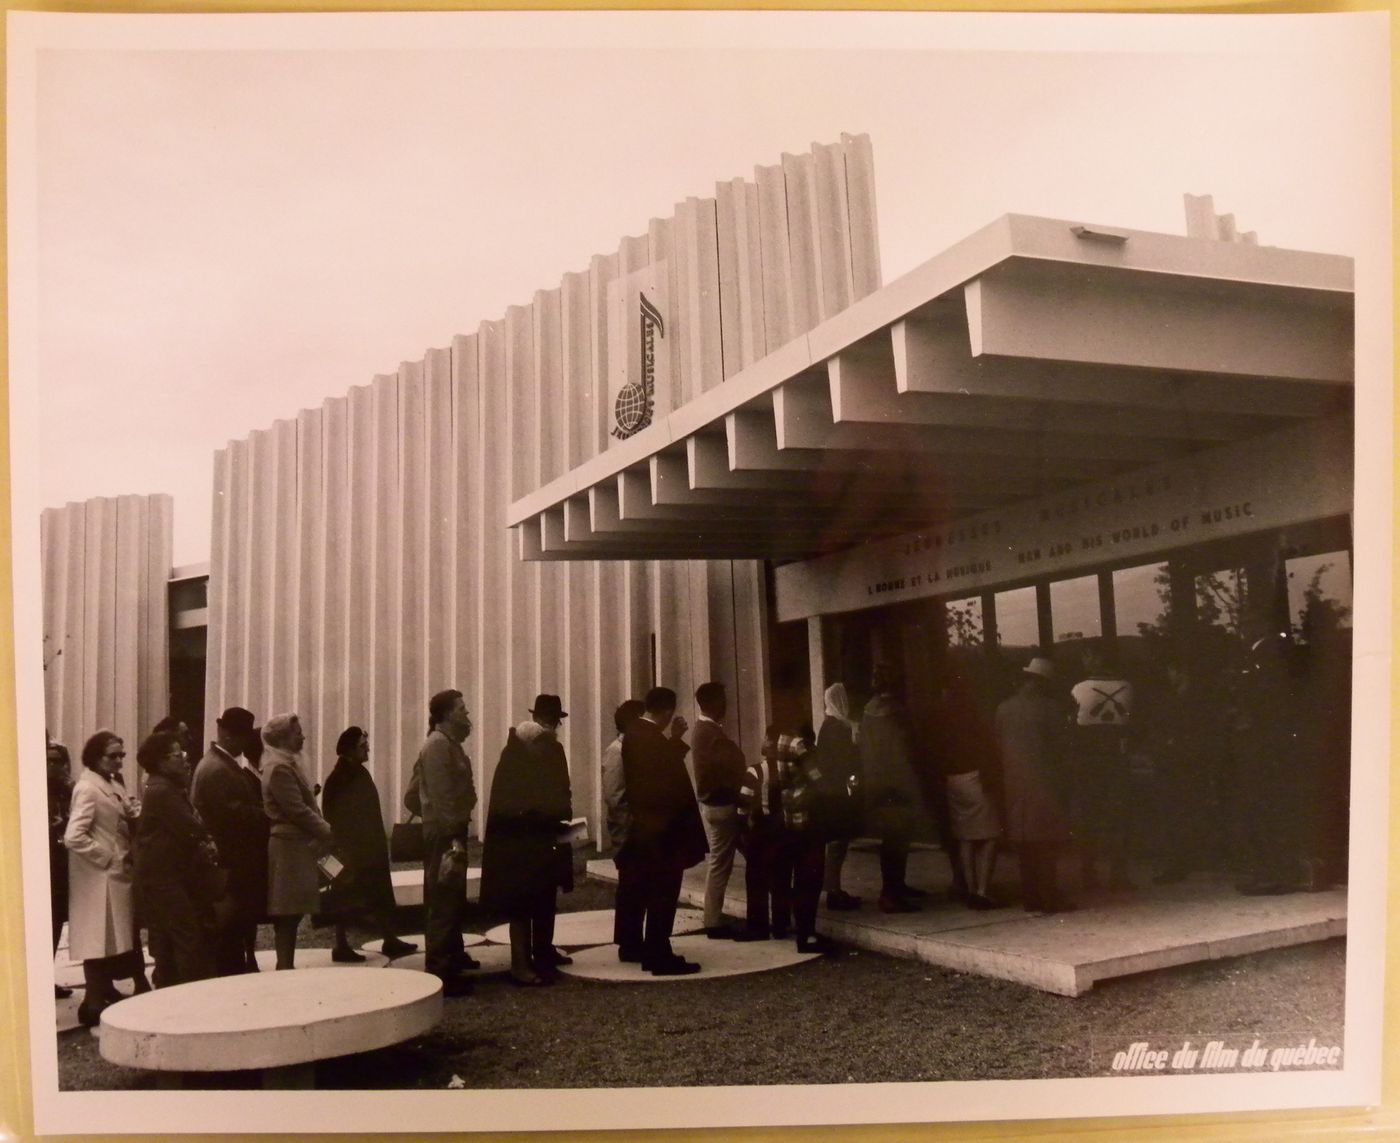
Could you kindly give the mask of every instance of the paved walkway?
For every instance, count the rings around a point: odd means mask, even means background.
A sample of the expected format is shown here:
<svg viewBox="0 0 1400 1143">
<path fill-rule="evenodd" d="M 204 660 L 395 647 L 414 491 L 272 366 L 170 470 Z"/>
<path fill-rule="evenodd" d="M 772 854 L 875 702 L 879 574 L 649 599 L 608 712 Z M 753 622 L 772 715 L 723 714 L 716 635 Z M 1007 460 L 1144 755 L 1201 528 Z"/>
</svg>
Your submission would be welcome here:
<svg viewBox="0 0 1400 1143">
<path fill-rule="evenodd" d="M 1346 889 L 1268 897 L 1243 897 L 1225 880 L 1199 874 L 1176 886 L 1147 886 L 1130 892 L 1081 896 L 1077 911 L 1049 916 L 1027 914 L 1019 906 L 978 913 L 948 899 L 950 876 L 945 856 L 937 850 L 918 848 L 911 854 L 908 882 L 932 893 L 921 912 L 888 916 L 874 908 L 879 886 L 878 861 L 872 845 L 860 842 L 848 856 L 842 887 L 865 899 L 861 909 L 851 912 L 820 911 L 817 929 L 846 944 L 1021 984 L 1072 997 L 1088 991 L 1098 981 L 1166 967 L 1238 955 L 1344 935 L 1346 931 Z M 726 913 L 739 918 L 745 916 L 743 858 L 739 856 L 726 898 Z M 682 890 L 682 903 L 703 905 L 704 864 L 687 871 Z M 1004 859 L 1005 874 L 994 883 L 994 897 L 1008 902 L 1017 900 L 1016 860 Z M 604 882 L 617 880 L 612 860 L 589 861 L 588 874 Z"/>
</svg>

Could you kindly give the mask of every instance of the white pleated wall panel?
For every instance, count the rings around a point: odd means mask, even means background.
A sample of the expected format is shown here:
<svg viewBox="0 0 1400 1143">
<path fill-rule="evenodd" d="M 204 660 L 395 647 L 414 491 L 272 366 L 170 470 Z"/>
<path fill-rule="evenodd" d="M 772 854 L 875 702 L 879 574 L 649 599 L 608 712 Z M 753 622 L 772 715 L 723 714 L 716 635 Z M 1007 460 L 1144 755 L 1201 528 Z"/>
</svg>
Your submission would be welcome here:
<svg viewBox="0 0 1400 1143">
<path fill-rule="evenodd" d="M 479 601 L 484 589 L 483 545 L 480 536 L 479 478 L 476 474 L 483 445 L 480 424 L 480 392 L 477 336 L 458 336 L 452 342 L 452 404 L 454 429 L 452 453 L 455 527 L 451 566 L 451 589 L 454 599 L 454 630 L 452 670 L 439 689 L 460 689 L 474 718 L 480 718 L 482 690 L 478 659 L 480 644 Z M 426 707 L 422 723 L 426 728 Z"/>
<path fill-rule="evenodd" d="M 427 483 L 426 589 L 423 601 L 425 632 L 425 655 L 423 692 L 415 703 L 424 708 L 431 693 L 454 685 L 453 648 L 457 595 L 452 559 L 458 538 L 455 489 L 452 357 L 451 348 L 434 348 L 424 356 L 425 439 L 424 448 Z M 400 765 L 400 772 L 405 774 L 417 752 L 416 727 L 410 718 L 405 743 L 407 766 Z"/>
<path fill-rule="evenodd" d="M 806 333 L 821 320 L 824 304 L 819 273 L 819 254 L 816 217 L 814 160 L 811 154 L 791 155 L 782 155 L 782 169 L 786 196 L 792 301 L 793 335 Z"/>
<path fill-rule="evenodd" d="M 841 145 L 814 144 L 815 197 L 820 277 L 823 301 L 821 319 L 825 320 L 849 306 L 853 298 L 854 288 L 851 258 L 850 210 L 846 179 L 845 152 Z"/>
<path fill-rule="evenodd" d="M 377 787 L 391 797 L 395 788 L 394 760 L 402 719 L 400 684 L 400 647 L 403 637 L 399 621 L 402 584 L 400 579 L 399 426 L 398 375 L 378 375 L 371 386 L 372 457 L 374 479 L 373 534 L 372 546 L 374 566 L 370 586 L 372 641 L 369 662 L 371 674 L 371 724 L 366 727 L 378 749 L 371 756 L 371 769 Z"/>
<path fill-rule="evenodd" d="M 490 773 L 493 768 L 492 743 L 497 754 L 509 720 L 510 658 L 511 632 L 507 611 L 510 569 L 516 560 L 508 542 L 512 538 L 504 523 L 508 499 L 510 442 L 507 422 L 508 394 L 506 321 L 484 322 L 478 331 L 481 441 L 473 471 L 474 490 L 479 506 L 479 539 L 483 568 L 477 595 L 480 639 L 477 675 L 480 688 L 479 707 L 471 712 L 476 729 L 466 748 L 472 757 L 478 779 L 479 821 L 483 821 Z"/>
<path fill-rule="evenodd" d="M 535 635 L 539 611 L 539 563 L 520 561 L 516 555 L 517 536 L 503 527 L 492 538 L 506 553 L 508 591 L 505 611 L 508 683 L 504 721 L 483 728 L 483 765 L 492 773 L 509 728 L 521 720 L 534 695 L 538 676 L 539 648 Z M 535 371 L 533 306 L 511 306 L 506 314 L 505 380 L 507 407 L 504 435 L 510 446 L 511 486 L 495 485 L 503 519 L 510 500 L 532 491 L 534 475 L 538 470 L 538 438 L 534 423 L 536 412 L 534 405 Z"/>
<path fill-rule="evenodd" d="M 785 180 L 780 165 L 756 168 L 758 207 L 758 229 L 762 271 L 762 292 L 765 321 L 765 352 L 773 352 L 791 340 L 797 333 L 793 294 Z"/>
<path fill-rule="evenodd" d="M 287 662 L 290 670 L 289 705 L 298 712 L 308 732 L 308 761 L 312 770 L 323 777 L 334 764 L 334 746 L 340 714 L 328 703 L 332 690 L 318 653 L 329 617 L 325 605 L 324 537 L 326 512 L 324 475 L 324 410 L 319 408 L 299 411 L 294 423 L 295 462 L 292 470 L 295 528 L 288 553 L 293 564 L 290 591 L 294 608 L 294 621 L 284 616 L 277 625 L 295 637 Z M 342 697 L 343 688 L 333 688 Z"/>
<path fill-rule="evenodd" d="M 166 493 L 143 497 L 146 507 L 146 530 L 142 556 L 146 563 L 145 585 L 146 603 L 143 609 L 145 629 L 142 641 L 138 698 L 143 719 L 153 724 L 168 711 L 170 703 L 170 630 L 169 583 L 173 560 L 173 498 Z"/>
<path fill-rule="evenodd" d="M 310 715 L 298 709 L 295 671 L 299 616 L 297 423 L 293 419 L 276 420 L 271 431 L 272 492 L 266 532 L 271 537 L 270 592 L 266 600 L 264 628 L 268 654 L 267 706 L 275 712 L 294 711 L 301 715 L 307 736 L 306 755 L 309 773 L 316 773 L 321 754 L 323 728 L 309 725 Z"/>
<path fill-rule="evenodd" d="M 875 190 L 873 150 L 869 136 L 863 134 L 854 136 L 842 134 L 842 143 L 846 164 L 847 196 L 849 207 L 851 255 L 854 299 L 859 299 L 879 289 L 882 281 L 879 250 Z"/>
<path fill-rule="evenodd" d="M 396 601 L 398 702 L 393 736 L 381 735 L 379 766 L 392 776 L 385 789 L 397 805 L 405 779 L 400 775 L 399 759 L 422 744 L 419 729 L 408 712 L 426 707 L 428 696 L 426 670 L 426 610 L 428 602 L 428 526 L 429 497 L 428 446 L 423 362 L 403 362 L 398 371 L 398 466 L 397 511 L 400 523 L 399 545 L 393 575 L 400 585 Z"/>
<path fill-rule="evenodd" d="M 347 566 L 347 608 L 345 644 L 347 721 L 366 729 L 372 734 L 371 750 L 377 752 L 380 746 L 374 715 L 373 692 L 375 635 L 374 582 L 376 566 L 376 458 L 374 428 L 374 400 L 372 386 L 364 385 L 351 388 L 347 395 L 347 462 L 349 501 L 349 528 L 343 545 Z M 383 745 L 386 750 L 392 745 L 386 737 Z"/>
<path fill-rule="evenodd" d="M 146 588 L 146 514 L 144 499 L 136 494 L 115 497 L 116 521 L 114 579 L 114 625 L 112 686 L 113 690 L 113 726 L 131 743 L 138 744 L 167 710 L 146 722 L 138 700 L 140 659 L 145 626 Z M 127 754 L 134 755 L 134 747 Z"/>
<path fill-rule="evenodd" d="M 537 453 L 536 478 L 538 487 L 566 471 L 565 421 L 570 402 L 563 375 L 562 295 L 560 289 L 537 291 L 532 305 L 534 352 L 533 416 Z M 536 673 L 531 689 L 534 693 L 560 693 L 563 689 L 567 649 L 564 643 L 567 603 L 566 564 L 551 561 L 537 564 L 537 598 L 535 620 L 535 636 L 537 651 Z"/>
<path fill-rule="evenodd" d="M 323 751 L 326 764 L 333 765 L 334 740 L 347 725 L 363 725 L 362 714 L 350 710 L 348 679 L 350 667 L 348 651 L 350 568 L 357 555 L 350 546 L 352 485 L 349 468 L 350 418 L 348 397 L 329 398 L 319 411 L 319 443 L 316 479 L 320 492 L 311 560 L 316 584 L 314 595 L 315 620 L 299 667 L 300 692 L 300 707 L 313 710 L 329 748 Z M 302 464 L 302 471 L 311 476 L 310 457 Z"/>
</svg>

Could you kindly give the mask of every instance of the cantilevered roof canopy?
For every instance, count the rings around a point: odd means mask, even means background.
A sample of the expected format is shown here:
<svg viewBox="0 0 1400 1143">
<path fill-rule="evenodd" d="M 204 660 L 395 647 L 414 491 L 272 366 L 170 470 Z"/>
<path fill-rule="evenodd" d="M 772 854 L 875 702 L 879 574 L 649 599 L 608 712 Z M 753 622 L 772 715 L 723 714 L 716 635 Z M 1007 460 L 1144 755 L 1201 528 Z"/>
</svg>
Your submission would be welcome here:
<svg viewBox="0 0 1400 1143">
<path fill-rule="evenodd" d="M 1353 376 L 1353 273 L 1345 257 L 1008 215 L 510 507 L 523 559 L 804 558 L 1026 499 L 1350 407 Z"/>
</svg>

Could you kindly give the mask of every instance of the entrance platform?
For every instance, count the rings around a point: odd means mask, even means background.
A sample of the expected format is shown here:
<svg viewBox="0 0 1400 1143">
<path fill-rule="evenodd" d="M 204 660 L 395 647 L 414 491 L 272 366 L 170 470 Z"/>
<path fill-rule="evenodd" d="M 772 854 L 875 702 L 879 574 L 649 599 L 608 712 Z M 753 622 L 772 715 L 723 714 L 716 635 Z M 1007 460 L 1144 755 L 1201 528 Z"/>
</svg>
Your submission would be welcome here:
<svg viewBox="0 0 1400 1143">
<path fill-rule="evenodd" d="M 847 912 L 819 911 L 817 930 L 849 946 L 922 961 L 959 971 L 1011 981 L 1063 996 L 1080 996 L 1102 980 L 1190 963 L 1235 956 L 1345 935 L 1346 929 L 1346 889 L 1262 897 L 1242 896 L 1224 879 L 1200 873 L 1176 885 L 1154 886 L 1141 876 L 1141 888 L 1128 892 L 1079 895 L 1076 911 L 1053 915 L 1028 914 L 1017 905 L 979 913 L 949 899 L 950 876 L 946 857 L 936 849 L 917 847 L 910 855 L 908 883 L 931 893 L 918 913 L 888 915 L 874 905 L 879 889 L 878 857 L 872 844 L 857 842 L 849 854 L 843 874 L 843 889 L 864 899 L 860 910 Z M 738 855 L 726 897 L 726 914 L 740 918 L 745 915 L 743 857 Z M 704 863 L 687 871 L 682 887 L 681 902 L 694 906 L 703 905 Z M 1008 857 L 992 891 L 997 900 L 1016 902 L 1015 857 Z M 610 859 L 589 861 L 588 875 L 615 884 L 616 868 Z"/>
</svg>

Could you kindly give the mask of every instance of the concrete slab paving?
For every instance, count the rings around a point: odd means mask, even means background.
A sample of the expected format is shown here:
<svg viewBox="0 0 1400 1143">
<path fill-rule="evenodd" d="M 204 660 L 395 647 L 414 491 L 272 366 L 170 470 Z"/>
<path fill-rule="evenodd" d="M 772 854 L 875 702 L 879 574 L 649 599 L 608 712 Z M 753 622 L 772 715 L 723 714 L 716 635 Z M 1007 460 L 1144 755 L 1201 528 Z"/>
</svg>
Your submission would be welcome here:
<svg viewBox="0 0 1400 1143">
<path fill-rule="evenodd" d="M 949 868 L 941 852 L 917 847 L 910 855 L 908 883 L 930 891 L 918 913 L 883 914 L 874 907 L 879 889 L 878 857 L 871 846 L 862 843 L 852 848 L 843 873 L 843 888 L 865 899 L 859 911 L 820 911 L 817 929 L 845 944 L 976 974 L 1013 981 L 1061 995 L 1078 996 L 1102 980 L 1200 961 L 1242 955 L 1346 934 L 1346 889 L 1265 897 L 1244 897 L 1222 878 L 1199 875 L 1172 886 L 1144 885 L 1133 891 L 1087 895 L 1075 912 L 1051 915 L 1030 914 L 1015 906 L 978 913 L 949 898 Z M 726 897 L 726 913 L 737 918 L 744 916 L 743 859 L 739 855 Z M 704 867 L 689 869 L 682 887 L 682 900 L 694 906 L 703 902 Z M 1019 894 L 1016 880 L 1005 874 L 992 888 L 997 900 L 1014 902 Z M 588 875 L 615 883 L 617 871 L 610 860 L 589 862 Z"/>
<path fill-rule="evenodd" d="M 510 967 L 510 950 L 508 945 L 486 943 L 471 947 L 471 955 L 481 964 L 481 968 L 467 973 L 469 977 L 506 972 Z M 425 953 L 420 952 L 396 959 L 392 962 L 392 968 L 423 972 L 426 971 Z"/>
<path fill-rule="evenodd" d="M 613 943 L 614 911 L 609 909 L 557 914 L 554 941 L 556 946 L 567 948 L 579 948 Z M 672 931 L 675 936 L 697 932 L 703 929 L 703 911 L 696 909 L 683 907 L 678 909 Z M 507 944 L 509 940 L 509 925 L 504 923 L 486 931 L 486 939 L 491 942 Z"/>
<path fill-rule="evenodd" d="M 818 954 L 797 953 L 793 939 L 734 943 L 728 940 L 710 940 L 701 933 L 672 939 L 674 952 L 701 965 L 701 972 L 689 976 L 659 977 L 644 971 L 636 964 L 618 962 L 616 946 L 610 945 L 593 947 L 573 953 L 574 964 L 560 967 L 560 973 L 583 978 L 616 983 L 645 984 L 683 983 L 765 971 L 788 967 L 818 958 Z"/>
</svg>

